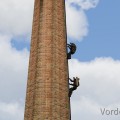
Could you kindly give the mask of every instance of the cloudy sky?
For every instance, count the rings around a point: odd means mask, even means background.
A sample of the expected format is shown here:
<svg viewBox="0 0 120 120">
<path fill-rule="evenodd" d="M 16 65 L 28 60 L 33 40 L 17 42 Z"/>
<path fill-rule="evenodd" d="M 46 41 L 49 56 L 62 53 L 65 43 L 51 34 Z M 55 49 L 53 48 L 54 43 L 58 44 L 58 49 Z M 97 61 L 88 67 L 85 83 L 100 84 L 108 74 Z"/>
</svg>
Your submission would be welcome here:
<svg viewBox="0 0 120 120">
<path fill-rule="evenodd" d="M 116 110 L 118 107 L 120 111 L 120 94 L 119 96 L 120 88 L 120 56 L 118 52 L 120 51 L 120 23 L 119 25 L 120 17 L 119 13 L 120 9 L 120 0 L 66 0 L 67 24 L 68 42 L 75 42 L 77 46 L 77 52 L 69 62 L 70 73 L 70 77 L 78 76 L 81 80 L 81 86 L 76 90 L 72 96 L 71 100 L 72 116 L 72 120 L 119 120 L 120 115 L 101 115 L 101 109 Z M 23 120 L 24 110 L 25 94 L 27 78 L 27 74 L 29 57 L 30 41 L 32 21 L 33 12 L 34 0 L 0 0 L 0 120 Z"/>
</svg>

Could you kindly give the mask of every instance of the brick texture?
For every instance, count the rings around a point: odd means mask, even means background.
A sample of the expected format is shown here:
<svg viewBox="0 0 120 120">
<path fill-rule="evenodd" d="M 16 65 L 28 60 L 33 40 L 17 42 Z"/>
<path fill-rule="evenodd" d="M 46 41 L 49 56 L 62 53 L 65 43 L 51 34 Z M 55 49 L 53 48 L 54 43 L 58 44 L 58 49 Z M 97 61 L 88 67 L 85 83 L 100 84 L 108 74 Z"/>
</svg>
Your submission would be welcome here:
<svg viewBox="0 0 120 120">
<path fill-rule="evenodd" d="M 30 56 L 29 65 L 28 76 L 27 89 L 26 98 L 25 111 L 24 120 L 69 120 L 70 118 L 70 110 L 69 103 L 68 90 L 69 92 L 68 83 L 68 68 L 67 57 L 66 40 L 65 7 L 65 1 L 63 0 L 35 0 L 34 12 L 33 23 L 32 32 L 31 45 Z"/>
</svg>

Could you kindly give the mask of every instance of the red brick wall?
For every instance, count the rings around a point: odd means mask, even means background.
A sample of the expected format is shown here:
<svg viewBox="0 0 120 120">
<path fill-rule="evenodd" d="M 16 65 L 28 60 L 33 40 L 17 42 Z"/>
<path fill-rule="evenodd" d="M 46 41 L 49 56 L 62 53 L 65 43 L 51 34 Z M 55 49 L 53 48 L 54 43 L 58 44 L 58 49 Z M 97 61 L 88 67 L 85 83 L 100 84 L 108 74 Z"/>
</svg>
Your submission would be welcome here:
<svg viewBox="0 0 120 120">
<path fill-rule="evenodd" d="M 30 57 L 28 75 L 27 92 L 26 96 L 25 113 L 25 115 L 24 120 L 69 120 L 69 107 L 68 86 L 68 67 L 67 62 L 66 41 L 66 36 L 65 15 L 65 5 L 64 0 L 35 0 L 34 14 L 33 21 L 33 26 L 32 35 L 31 46 Z"/>
</svg>

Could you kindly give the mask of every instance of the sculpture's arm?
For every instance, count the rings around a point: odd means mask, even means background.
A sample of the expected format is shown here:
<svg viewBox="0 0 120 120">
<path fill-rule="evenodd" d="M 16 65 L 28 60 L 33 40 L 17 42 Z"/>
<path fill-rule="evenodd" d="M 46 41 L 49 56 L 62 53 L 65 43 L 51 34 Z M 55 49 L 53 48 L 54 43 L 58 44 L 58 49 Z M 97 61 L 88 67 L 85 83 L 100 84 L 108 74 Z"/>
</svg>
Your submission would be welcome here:
<svg viewBox="0 0 120 120">
<path fill-rule="evenodd" d="M 75 81 L 70 78 L 68 79 L 72 82 L 73 82 Z"/>
<path fill-rule="evenodd" d="M 75 86 L 74 85 L 74 84 L 69 83 L 69 85 Z"/>
<path fill-rule="evenodd" d="M 67 46 L 70 50 L 71 49 L 71 45 L 69 44 L 67 44 Z"/>
</svg>

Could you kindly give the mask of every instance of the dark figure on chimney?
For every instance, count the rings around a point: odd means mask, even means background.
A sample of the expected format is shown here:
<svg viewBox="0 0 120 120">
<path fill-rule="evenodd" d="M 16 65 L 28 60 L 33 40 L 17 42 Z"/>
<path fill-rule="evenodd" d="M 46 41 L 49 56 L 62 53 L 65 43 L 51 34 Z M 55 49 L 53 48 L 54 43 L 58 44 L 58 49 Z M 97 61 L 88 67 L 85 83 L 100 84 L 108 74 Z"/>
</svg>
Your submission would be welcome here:
<svg viewBox="0 0 120 120">
<path fill-rule="evenodd" d="M 76 45 L 73 43 L 69 43 L 71 44 L 67 44 L 67 46 L 70 50 L 67 54 L 67 59 L 71 59 L 71 55 L 75 53 L 76 51 Z"/>
<path fill-rule="evenodd" d="M 69 80 L 73 83 L 69 83 L 69 85 L 73 86 L 70 88 L 69 89 L 69 96 L 70 98 L 74 90 L 76 90 L 79 85 L 79 80 L 80 80 L 77 76 L 76 78 L 74 77 L 73 76 L 73 80 L 69 78 Z"/>
</svg>

